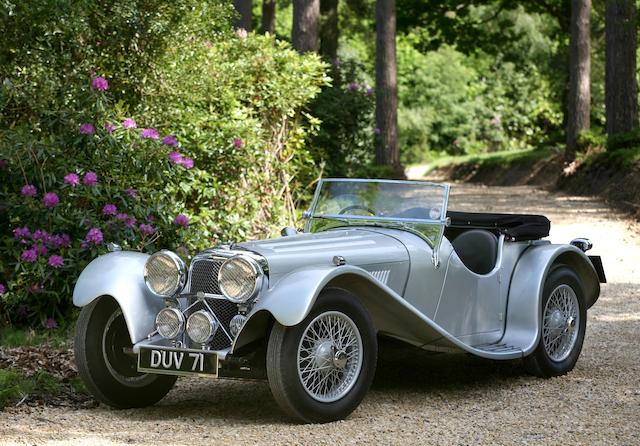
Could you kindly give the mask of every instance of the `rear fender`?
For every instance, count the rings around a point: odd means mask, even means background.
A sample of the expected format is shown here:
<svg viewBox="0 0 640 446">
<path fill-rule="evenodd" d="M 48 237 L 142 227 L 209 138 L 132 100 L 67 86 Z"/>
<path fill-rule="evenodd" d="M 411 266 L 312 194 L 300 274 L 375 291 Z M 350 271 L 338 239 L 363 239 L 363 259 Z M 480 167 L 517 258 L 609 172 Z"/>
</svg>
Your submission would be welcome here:
<svg viewBox="0 0 640 446">
<path fill-rule="evenodd" d="M 580 279 L 585 296 L 587 308 L 591 307 L 599 297 L 600 291 L 598 276 L 592 264 L 586 255 L 576 247 L 569 245 L 540 244 L 531 246 L 522 255 L 515 267 L 512 278 L 509 292 L 505 335 L 502 341 L 503 343 L 520 347 L 525 356 L 533 352 L 539 342 L 541 330 L 540 323 L 542 315 L 542 303 L 544 283 L 549 273 L 556 265 L 565 264 L 574 270 Z"/>
<path fill-rule="evenodd" d="M 79 307 L 85 306 L 101 296 L 111 296 L 117 301 L 122 310 L 128 328 L 132 343 L 134 344 L 142 340 L 155 330 L 155 318 L 157 314 L 164 306 L 163 300 L 152 294 L 145 285 L 143 275 L 143 267 L 149 255 L 136 252 L 120 251 L 110 253 L 97 257 L 82 271 L 75 286 L 73 294 L 73 304 Z"/>
</svg>

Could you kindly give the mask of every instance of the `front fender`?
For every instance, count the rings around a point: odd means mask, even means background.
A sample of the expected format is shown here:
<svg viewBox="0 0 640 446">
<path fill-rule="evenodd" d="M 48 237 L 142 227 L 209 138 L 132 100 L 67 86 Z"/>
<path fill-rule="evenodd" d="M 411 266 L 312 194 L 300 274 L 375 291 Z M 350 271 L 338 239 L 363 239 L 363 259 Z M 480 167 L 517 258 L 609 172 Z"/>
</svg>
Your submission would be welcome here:
<svg viewBox="0 0 640 446">
<path fill-rule="evenodd" d="M 557 264 L 565 264 L 573 269 L 580 277 L 585 295 L 587 309 L 597 301 L 600 291 L 600 287 L 597 273 L 587 256 L 579 249 L 571 245 L 563 245 L 545 244 L 543 245 L 533 245 L 524 252 L 515 267 L 511 281 L 509 293 L 505 334 L 501 343 L 517 346 L 521 348 L 525 356 L 533 352 L 539 342 L 541 330 L 540 323 L 542 315 L 542 305 L 544 283 L 550 270 Z"/>
<path fill-rule="evenodd" d="M 164 306 L 163 300 L 155 296 L 149 291 L 144 282 L 143 273 L 143 267 L 149 255 L 137 252 L 121 251 L 106 254 L 98 257 L 88 264 L 79 276 L 73 292 L 73 303 L 80 308 L 87 305 L 98 297 L 107 295 L 113 297 L 118 303 L 122 310 L 130 335 L 133 344 L 142 340 L 155 329 L 155 316 Z"/>
<path fill-rule="evenodd" d="M 338 267 L 326 267 L 302 269 L 291 273 L 281 279 L 261 297 L 252 310 L 240 333 L 236 338 L 232 347 L 233 352 L 254 341 L 268 336 L 269 317 L 286 326 L 293 326 L 301 323 L 311 310 L 318 296 L 324 288 L 337 287 L 349 291 L 361 301 L 371 316 L 376 330 L 380 333 L 404 340 L 417 346 L 436 344 L 440 347 L 466 351 L 485 357 L 491 357 L 488 353 L 479 351 L 465 344 L 448 333 L 391 289 L 375 279 L 366 271 L 358 267 L 346 265 Z"/>
</svg>

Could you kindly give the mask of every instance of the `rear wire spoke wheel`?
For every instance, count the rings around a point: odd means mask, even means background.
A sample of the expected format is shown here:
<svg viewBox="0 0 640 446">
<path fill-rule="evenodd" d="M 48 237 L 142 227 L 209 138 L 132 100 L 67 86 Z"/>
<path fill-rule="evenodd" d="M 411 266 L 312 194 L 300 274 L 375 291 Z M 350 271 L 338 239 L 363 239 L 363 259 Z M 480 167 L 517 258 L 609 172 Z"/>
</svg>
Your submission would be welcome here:
<svg viewBox="0 0 640 446">
<path fill-rule="evenodd" d="M 543 289 L 541 329 L 539 342 L 534 352 L 524 359 L 525 366 L 530 373 L 542 377 L 550 377 L 564 375 L 573 369 L 579 357 L 582 347 L 586 330 L 586 310 L 584 293 L 579 278 L 574 270 L 565 265 L 559 265 L 549 273 Z"/>
<path fill-rule="evenodd" d="M 137 357 L 133 352 L 128 330 L 122 310 L 114 299 L 108 296 L 102 296 L 82 308 L 76 327 L 74 343 L 74 353 L 79 375 L 90 393 L 99 401 L 115 408 L 125 408 L 144 407 L 154 404 L 164 397 L 174 385 L 177 377 L 137 372 Z"/>
<path fill-rule="evenodd" d="M 377 340 L 374 326 L 366 309 L 355 296 L 342 289 L 332 288 L 322 292 L 308 316 L 296 326 L 288 327 L 275 323 L 270 336 L 267 353 L 267 374 L 272 392 L 279 405 L 288 415 L 301 421 L 319 423 L 340 420 L 349 415 L 362 401 L 374 377 L 377 357 Z"/>
</svg>

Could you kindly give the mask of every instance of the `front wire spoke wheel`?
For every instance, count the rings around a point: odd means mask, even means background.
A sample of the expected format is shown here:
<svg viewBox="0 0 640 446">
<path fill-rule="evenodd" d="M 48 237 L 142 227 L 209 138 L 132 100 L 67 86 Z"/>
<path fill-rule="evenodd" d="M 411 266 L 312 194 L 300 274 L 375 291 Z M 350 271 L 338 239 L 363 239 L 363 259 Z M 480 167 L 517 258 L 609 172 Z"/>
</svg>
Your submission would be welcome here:
<svg viewBox="0 0 640 446">
<path fill-rule="evenodd" d="M 342 398 L 352 389 L 361 371 L 363 359 L 362 339 L 359 330 L 353 320 L 343 313 L 336 311 L 328 311 L 319 315 L 310 322 L 304 331 L 298 346 L 297 361 L 298 376 L 307 394 L 317 401 L 325 403 L 333 402 Z"/>
</svg>

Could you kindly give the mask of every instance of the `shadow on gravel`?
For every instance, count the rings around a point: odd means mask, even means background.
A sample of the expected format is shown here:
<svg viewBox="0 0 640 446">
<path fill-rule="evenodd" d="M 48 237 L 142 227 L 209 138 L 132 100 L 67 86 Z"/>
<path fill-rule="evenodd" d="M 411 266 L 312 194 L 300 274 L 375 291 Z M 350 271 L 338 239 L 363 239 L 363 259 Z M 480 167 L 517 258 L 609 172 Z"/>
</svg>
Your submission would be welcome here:
<svg viewBox="0 0 640 446">
<path fill-rule="evenodd" d="M 464 391 L 472 388 L 476 389 L 487 386 L 508 385 L 523 378 L 529 378 L 524 369 L 520 360 L 508 361 L 493 361 L 480 358 L 467 354 L 449 354 L 428 352 L 401 342 L 388 339 L 380 340 L 378 366 L 372 389 L 384 392 L 390 390 L 394 391 L 421 392 L 441 391 L 444 389 Z"/>
</svg>

